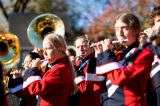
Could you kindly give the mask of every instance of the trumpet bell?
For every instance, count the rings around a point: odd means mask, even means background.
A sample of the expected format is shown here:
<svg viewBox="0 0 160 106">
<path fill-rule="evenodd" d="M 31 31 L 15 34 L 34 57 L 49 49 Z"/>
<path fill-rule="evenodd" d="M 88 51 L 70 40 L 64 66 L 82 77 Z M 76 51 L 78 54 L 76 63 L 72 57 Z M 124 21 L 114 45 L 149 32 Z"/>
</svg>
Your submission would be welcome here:
<svg viewBox="0 0 160 106">
<path fill-rule="evenodd" d="M 13 34 L 9 32 L 0 32 L 0 62 L 2 63 L 3 67 L 3 69 L 7 69 L 7 70 L 12 68 L 14 67 L 19 63 L 20 59 L 20 48 L 19 41 L 16 35 Z"/>
<path fill-rule="evenodd" d="M 27 29 L 27 33 L 29 40 L 31 43 L 33 45 L 39 48 L 42 48 L 42 43 L 43 39 L 48 32 L 52 32 L 52 31 L 57 34 L 62 36 L 63 38 L 64 36 L 65 31 L 64 24 L 61 19 L 57 16 L 53 14 L 48 14 L 48 13 L 46 14 L 42 14 L 34 18 L 30 23 Z"/>
</svg>

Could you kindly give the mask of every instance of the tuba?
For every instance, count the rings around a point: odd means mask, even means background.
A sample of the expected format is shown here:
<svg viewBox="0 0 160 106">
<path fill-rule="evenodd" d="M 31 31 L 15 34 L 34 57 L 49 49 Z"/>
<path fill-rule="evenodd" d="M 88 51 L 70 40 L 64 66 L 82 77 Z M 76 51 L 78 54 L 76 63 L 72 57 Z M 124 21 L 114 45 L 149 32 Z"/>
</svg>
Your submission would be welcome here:
<svg viewBox="0 0 160 106">
<path fill-rule="evenodd" d="M 13 34 L 9 32 L 0 32 L 0 62 L 2 63 L 3 67 L 4 70 L 8 70 L 14 67 L 19 63 L 20 59 L 20 48 L 19 41 L 16 35 Z"/>
<path fill-rule="evenodd" d="M 19 41 L 16 35 L 13 34 L 9 32 L 0 32 L 0 61 L 2 65 L 3 69 L 2 69 L 3 71 L 1 72 L 3 76 L 3 86 L 5 94 L 9 92 L 8 89 L 8 84 L 9 78 L 8 73 L 12 70 L 10 69 L 14 69 L 17 64 L 19 63 L 20 59 L 20 48 Z"/>
<path fill-rule="evenodd" d="M 47 33 L 52 32 L 53 32 L 64 37 L 65 30 L 64 25 L 64 24 L 61 19 L 57 16 L 53 14 L 45 13 L 47 14 L 42 14 L 34 18 L 30 23 L 27 29 L 27 33 L 29 40 L 33 46 L 35 46 L 39 48 L 42 48 L 42 43 L 43 39 Z"/>
</svg>

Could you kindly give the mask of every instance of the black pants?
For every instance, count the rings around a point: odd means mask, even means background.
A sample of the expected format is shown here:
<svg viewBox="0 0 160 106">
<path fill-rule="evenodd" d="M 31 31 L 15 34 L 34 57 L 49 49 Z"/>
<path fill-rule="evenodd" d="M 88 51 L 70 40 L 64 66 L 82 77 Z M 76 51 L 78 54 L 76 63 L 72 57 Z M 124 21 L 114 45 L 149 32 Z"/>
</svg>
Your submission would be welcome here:
<svg viewBox="0 0 160 106">
<path fill-rule="evenodd" d="M 157 106 L 160 106 L 160 87 L 159 87 L 155 89 L 157 96 Z"/>
<path fill-rule="evenodd" d="M 78 91 L 77 93 L 69 97 L 69 102 L 68 106 L 79 106 L 79 101 L 80 97 L 79 99 L 80 95 Z"/>
</svg>

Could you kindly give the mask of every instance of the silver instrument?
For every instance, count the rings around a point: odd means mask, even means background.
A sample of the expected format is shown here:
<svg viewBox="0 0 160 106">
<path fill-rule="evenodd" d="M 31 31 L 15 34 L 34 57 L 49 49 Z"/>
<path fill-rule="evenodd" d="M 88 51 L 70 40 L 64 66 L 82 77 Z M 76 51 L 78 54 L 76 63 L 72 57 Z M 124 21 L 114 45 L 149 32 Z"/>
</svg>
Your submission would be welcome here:
<svg viewBox="0 0 160 106">
<path fill-rule="evenodd" d="M 123 42 L 127 42 L 128 40 L 129 39 L 125 39 L 123 40 L 116 40 L 112 41 L 112 44 L 119 44 Z"/>
</svg>

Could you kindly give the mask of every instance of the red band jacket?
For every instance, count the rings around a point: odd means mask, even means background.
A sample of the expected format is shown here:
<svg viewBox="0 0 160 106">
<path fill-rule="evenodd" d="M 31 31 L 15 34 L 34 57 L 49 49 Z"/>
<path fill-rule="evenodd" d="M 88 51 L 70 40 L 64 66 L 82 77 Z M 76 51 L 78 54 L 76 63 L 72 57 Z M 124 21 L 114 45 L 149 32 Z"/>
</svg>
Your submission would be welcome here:
<svg viewBox="0 0 160 106">
<path fill-rule="evenodd" d="M 38 80 L 41 80 L 41 76 L 42 78 L 40 70 L 37 68 L 32 68 L 25 70 L 25 73 L 22 79 L 22 77 L 15 78 L 17 79 L 12 79 L 12 76 L 9 81 L 8 87 L 11 93 L 12 93 L 21 98 L 20 102 L 20 106 L 36 106 L 37 104 L 38 99 L 37 97 L 39 96 L 35 95 L 30 95 L 30 94 L 26 92 L 20 93 L 24 90 L 22 89 L 26 89 L 27 86 L 31 83 Z"/>
<path fill-rule="evenodd" d="M 52 65 L 52 66 L 44 75 L 42 79 L 39 79 L 39 76 L 33 76 L 27 79 L 26 83 L 23 82 L 23 89 L 21 89 L 21 95 L 25 94 L 34 95 L 39 95 L 40 97 L 40 106 L 67 106 L 68 102 L 68 97 L 69 97 L 72 84 L 72 73 L 67 62 L 66 58 L 61 58 L 63 59 L 60 59 L 53 64 Z"/>
<path fill-rule="evenodd" d="M 90 55 L 86 57 L 87 58 L 82 59 L 80 63 L 76 63 L 78 64 L 75 66 L 76 75 L 75 82 L 77 85 L 79 89 L 79 106 L 100 106 L 100 96 L 98 92 L 96 91 L 101 90 L 99 89 L 103 86 L 101 86 L 101 82 L 105 81 L 105 77 L 103 76 L 97 76 L 95 72 L 96 64 L 96 59 L 93 54 Z"/>
<path fill-rule="evenodd" d="M 106 51 L 98 55 L 97 60 L 96 73 L 102 75 L 104 75 L 106 78 L 106 86 L 107 92 L 103 93 L 102 94 L 102 98 L 103 106 L 146 106 L 145 97 L 144 99 L 144 94 L 146 87 L 147 82 L 149 78 L 149 73 L 150 75 L 153 59 L 154 58 L 153 54 L 150 49 L 146 48 L 147 49 L 142 50 L 142 52 L 130 62 L 126 63 L 123 61 L 123 57 L 120 61 L 120 57 L 118 57 L 123 55 L 122 53 L 124 52 L 119 52 L 116 57 L 110 50 L 106 50 Z M 128 52 L 123 56 L 126 56 L 132 54 L 137 49 L 133 49 L 133 47 L 132 46 Z"/>
</svg>

